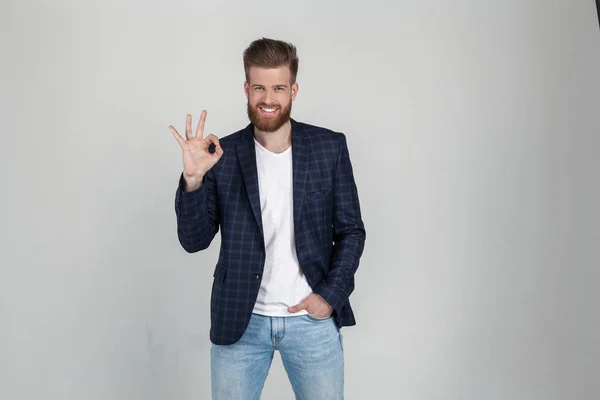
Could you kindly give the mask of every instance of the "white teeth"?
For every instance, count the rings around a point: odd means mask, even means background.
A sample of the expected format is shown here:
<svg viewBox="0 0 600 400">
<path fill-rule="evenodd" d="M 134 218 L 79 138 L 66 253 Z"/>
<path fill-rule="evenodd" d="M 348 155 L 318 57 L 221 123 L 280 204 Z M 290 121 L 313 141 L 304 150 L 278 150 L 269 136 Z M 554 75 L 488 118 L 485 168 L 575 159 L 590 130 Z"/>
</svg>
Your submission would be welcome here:
<svg viewBox="0 0 600 400">
<path fill-rule="evenodd" d="M 278 109 L 274 108 L 265 108 L 261 107 L 262 110 L 266 112 L 274 112 Z"/>
</svg>

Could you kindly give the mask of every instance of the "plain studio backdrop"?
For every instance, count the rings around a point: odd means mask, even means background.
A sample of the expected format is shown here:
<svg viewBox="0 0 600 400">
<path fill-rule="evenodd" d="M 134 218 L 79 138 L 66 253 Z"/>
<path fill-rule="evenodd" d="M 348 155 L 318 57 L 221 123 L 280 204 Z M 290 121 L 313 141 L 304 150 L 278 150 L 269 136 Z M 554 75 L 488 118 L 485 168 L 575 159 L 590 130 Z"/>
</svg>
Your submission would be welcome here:
<svg viewBox="0 0 600 400">
<path fill-rule="evenodd" d="M 56 0 L 52 2 L 3 0 L 0 10 L 0 117 L 2 170 L 0 280 L 0 398 L 4 400 L 40 399 L 189 400 L 210 398 L 209 296 L 221 237 L 205 252 L 187 254 L 178 244 L 173 200 L 182 164 L 180 148 L 167 127 L 172 124 L 183 133 L 186 112 L 193 114 L 195 127 L 202 109 L 208 109 L 207 131 L 222 137 L 247 125 L 242 52 L 251 41 L 264 36 L 291 41 L 298 46 L 300 92 L 291 112 L 295 119 L 346 133 L 367 231 L 367 243 L 351 298 L 359 325 L 344 329 L 347 399 L 485 400 L 590 400 L 600 398 L 600 269 L 600 161 L 600 34 L 594 0 L 429 0 L 345 2 L 88 1 Z M 264 400 L 294 398 L 278 355 L 264 388 Z"/>
</svg>

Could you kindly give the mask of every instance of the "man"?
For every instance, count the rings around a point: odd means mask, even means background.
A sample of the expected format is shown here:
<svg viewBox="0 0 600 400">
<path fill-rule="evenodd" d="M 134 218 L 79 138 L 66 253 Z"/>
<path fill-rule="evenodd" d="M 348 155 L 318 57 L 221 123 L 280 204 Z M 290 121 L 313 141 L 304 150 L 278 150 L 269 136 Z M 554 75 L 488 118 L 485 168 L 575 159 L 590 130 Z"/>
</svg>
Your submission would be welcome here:
<svg viewBox="0 0 600 400">
<path fill-rule="evenodd" d="M 251 43 L 244 53 L 245 83 L 249 126 L 221 139 L 212 134 L 203 137 L 207 111 L 202 111 L 195 135 L 192 134 L 191 115 L 187 115 L 185 141 L 173 126 L 169 127 L 183 150 L 183 168 L 175 198 L 178 237 L 183 248 L 191 253 L 206 249 L 220 229 L 222 238 L 219 258 L 215 269 L 211 298 L 211 379 L 213 399 L 259 399 L 275 350 L 279 352 L 297 399 L 343 399 L 344 367 L 341 327 L 355 325 L 354 315 L 348 299 L 354 288 L 354 278 L 364 246 L 365 232 L 345 135 L 290 119 L 292 103 L 298 94 L 296 48 L 289 43 L 264 38 Z"/>
</svg>

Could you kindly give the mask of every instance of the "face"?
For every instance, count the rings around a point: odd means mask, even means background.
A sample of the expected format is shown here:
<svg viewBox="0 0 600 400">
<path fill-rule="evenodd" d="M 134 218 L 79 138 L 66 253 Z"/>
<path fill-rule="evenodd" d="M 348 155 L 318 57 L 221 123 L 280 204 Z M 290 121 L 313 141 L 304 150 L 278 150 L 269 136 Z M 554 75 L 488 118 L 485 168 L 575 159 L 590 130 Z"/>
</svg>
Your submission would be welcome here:
<svg viewBox="0 0 600 400">
<path fill-rule="evenodd" d="M 244 84 L 247 100 L 248 98 L 247 110 L 248 116 L 252 124 L 259 130 L 265 132 L 273 132 L 277 130 L 290 120 L 292 101 L 294 101 L 297 93 L 298 87 L 297 83 L 290 84 L 290 71 L 288 66 L 270 69 L 266 69 L 257 67 L 251 67 L 249 73 L 249 80 Z"/>
</svg>

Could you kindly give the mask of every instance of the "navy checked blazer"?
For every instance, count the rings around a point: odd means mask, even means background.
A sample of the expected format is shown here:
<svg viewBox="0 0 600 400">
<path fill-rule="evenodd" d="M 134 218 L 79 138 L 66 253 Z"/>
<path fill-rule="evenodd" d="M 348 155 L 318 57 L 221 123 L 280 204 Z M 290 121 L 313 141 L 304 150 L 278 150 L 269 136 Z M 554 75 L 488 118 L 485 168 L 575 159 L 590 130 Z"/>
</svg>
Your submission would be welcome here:
<svg viewBox="0 0 600 400">
<path fill-rule="evenodd" d="M 265 251 L 253 133 L 253 125 L 249 124 L 246 128 L 219 139 L 224 155 L 206 174 L 201 188 L 190 192 L 183 192 L 183 175 L 180 176 L 175 198 L 178 237 L 181 245 L 187 252 L 192 253 L 208 248 L 217 232 L 221 229 L 221 244 L 219 257 L 214 271 L 211 298 L 211 319 L 210 338 L 213 343 L 221 345 L 232 344 L 239 340 L 248 325 L 259 290 L 266 255 Z M 300 266 L 313 292 L 323 297 L 332 307 L 334 320 L 338 327 L 356 325 L 349 298 L 354 289 L 354 278 L 364 246 L 366 234 L 361 215 L 359 200 L 345 135 L 323 128 L 298 122 L 292 119 L 293 212 L 296 250 Z"/>
</svg>

